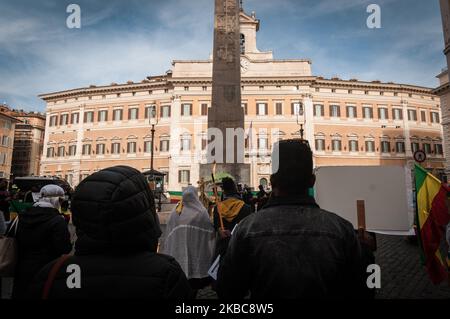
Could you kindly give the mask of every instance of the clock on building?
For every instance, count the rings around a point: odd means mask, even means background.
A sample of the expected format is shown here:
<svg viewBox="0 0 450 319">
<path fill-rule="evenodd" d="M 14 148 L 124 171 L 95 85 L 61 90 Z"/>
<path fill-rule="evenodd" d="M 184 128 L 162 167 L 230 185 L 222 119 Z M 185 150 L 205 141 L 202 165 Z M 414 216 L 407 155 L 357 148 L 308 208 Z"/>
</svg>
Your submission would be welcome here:
<svg viewBox="0 0 450 319">
<path fill-rule="evenodd" d="M 246 58 L 242 57 L 241 56 L 240 62 L 241 72 L 244 73 L 247 71 L 250 63 Z"/>
</svg>

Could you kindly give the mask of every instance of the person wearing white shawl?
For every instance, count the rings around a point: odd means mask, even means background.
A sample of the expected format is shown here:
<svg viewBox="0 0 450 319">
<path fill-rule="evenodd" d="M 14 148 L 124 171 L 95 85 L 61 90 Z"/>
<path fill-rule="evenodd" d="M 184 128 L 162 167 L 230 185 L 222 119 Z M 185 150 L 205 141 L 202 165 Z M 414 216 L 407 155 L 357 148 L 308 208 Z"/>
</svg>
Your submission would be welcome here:
<svg viewBox="0 0 450 319">
<path fill-rule="evenodd" d="M 209 218 L 207 211 L 200 201 L 195 187 L 189 185 L 183 193 L 182 200 L 172 212 L 167 223 L 163 242 L 160 248 L 160 253 L 173 256 L 180 265 L 194 290 L 203 288 L 210 283 L 210 279 L 208 275 L 208 271 L 211 265 L 215 247 L 215 231 L 212 223 Z"/>
<path fill-rule="evenodd" d="M 63 189 L 59 186 L 55 185 L 47 185 L 43 187 L 42 187 L 40 191 L 40 196 L 38 200 L 33 206 L 35 207 L 50 208 L 54 208 L 58 210 L 60 209 L 60 198 L 64 197 L 65 194 Z"/>
</svg>

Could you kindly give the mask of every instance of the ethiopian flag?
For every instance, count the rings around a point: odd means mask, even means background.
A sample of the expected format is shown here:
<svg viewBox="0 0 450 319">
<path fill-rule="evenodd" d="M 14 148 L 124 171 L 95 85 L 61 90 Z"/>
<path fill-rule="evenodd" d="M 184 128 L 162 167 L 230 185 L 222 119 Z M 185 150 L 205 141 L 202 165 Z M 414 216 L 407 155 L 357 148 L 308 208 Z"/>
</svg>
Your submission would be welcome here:
<svg viewBox="0 0 450 319">
<path fill-rule="evenodd" d="M 447 257 L 441 253 L 440 246 L 445 234 L 446 225 L 450 222 L 450 217 L 448 203 L 449 187 L 417 164 L 415 166 L 416 187 L 417 201 L 417 222 L 418 232 L 425 259 L 425 264 L 430 278 L 435 285 L 447 279 L 447 266 L 445 261 Z"/>
</svg>

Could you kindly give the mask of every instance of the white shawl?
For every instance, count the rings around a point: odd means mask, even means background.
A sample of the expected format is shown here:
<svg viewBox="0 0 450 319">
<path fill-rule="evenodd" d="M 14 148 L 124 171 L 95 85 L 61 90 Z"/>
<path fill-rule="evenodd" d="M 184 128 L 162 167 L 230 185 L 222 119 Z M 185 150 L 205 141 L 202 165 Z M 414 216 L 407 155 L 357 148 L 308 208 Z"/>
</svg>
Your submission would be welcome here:
<svg viewBox="0 0 450 319">
<path fill-rule="evenodd" d="M 215 232 L 207 211 L 198 199 L 197 191 L 195 187 L 189 186 L 183 193 L 181 215 L 174 209 L 171 214 L 166 227 L 163 244 L 160 248 L 160 252 L 174 257 L 180 265 L 188 279 L 208 277 L 208 270 L 211 265 L 214 252 L 215 242 Z"/>
</svg>

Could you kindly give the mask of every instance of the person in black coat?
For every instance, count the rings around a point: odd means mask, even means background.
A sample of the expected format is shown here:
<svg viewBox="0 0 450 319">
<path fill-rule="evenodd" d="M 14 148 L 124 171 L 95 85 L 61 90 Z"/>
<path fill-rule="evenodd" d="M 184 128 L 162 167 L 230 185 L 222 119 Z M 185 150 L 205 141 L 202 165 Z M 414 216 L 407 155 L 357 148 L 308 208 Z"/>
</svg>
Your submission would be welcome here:
<svg viewBox="0 0 450 319">
<path fill-rule="evenodd" d="M 12 229 L 10 233 L 15 236 L 18 247 L 18 263 L 16 267 L 13 292 L 13 299 L 21 299 L 25 297 L 29 285 L 34 276 L 40 271 L 40 269 L 53 260 L 71 251 L 72 247 L 70 240 L 70 234 L 63 216 L 59 212 L 59 197 L 63 196 L 64 192 L 59 186 L 53 185 L 47 185 L 41 189 L 40 194 L 41 198 L 34 206 L 19 214 L 17 226 L 17 229 Z"/>
<path fill-rule="evenodd" d="M 75 255 L 68 258 L 59 269 L 48 293 L 48 299 L 184 299 L 193 297 L 188 281 L 180 266 L 173 257 L 157 253 L 158 240 L 161 235 L 160 224 L 156 213 L 153 195 L 143 175 L 135 169 L 127 166 L 117 166 L 102 170 L 91 175 L 82 181 L 75 190 L 72 201 L 72 220 L 76 227 L 77 239 L 75 246 Z M 51 262 L 35 278 L 28 297 L 39 299 L 43 294 L 44 285 L 55 262 Z M 80 288 L 68 288 L 66 282 L 71 273 L 67 273 L 67 267 L 71 264 L 78 265 L 80 270 Z"/>
</svg>

